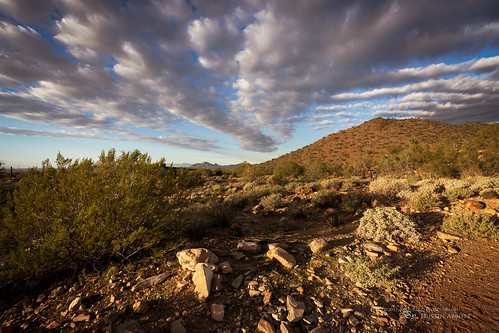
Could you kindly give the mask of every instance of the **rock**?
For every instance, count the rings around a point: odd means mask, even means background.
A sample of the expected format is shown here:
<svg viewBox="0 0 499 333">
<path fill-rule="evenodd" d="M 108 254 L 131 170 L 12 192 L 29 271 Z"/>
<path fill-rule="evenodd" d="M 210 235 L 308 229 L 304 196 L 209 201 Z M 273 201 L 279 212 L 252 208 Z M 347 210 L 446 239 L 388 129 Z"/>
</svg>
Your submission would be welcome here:
<svg viewBox="0 0 499 333">
<path fill-rule="evenodd" d="M 285 250 L 279 247 L 274 247 L 276 248 L 273 248 L 267 252 L 267 256 L 271 259 L 275 259 L 279 261 L 284 267 L 289 268 L 293 268 L 296 264 L 296 259 L 289 253 Z"/>
<path fill-rule="evenodd" d="M 401 248 L 400 246 L 393 244 L 389 244 L 388 246 L 387 244 L 387 249 L 394 252 L 400 252 Z"/>
<path fill-rule="evenodd" d="M 133 311 L 134 313 L 143 314 L 147 312 L 149 308 L 147 304 L 144 302 L 142 301 L 138 301 L 133 304 Z"/>
<path fill-rule="evenodd" d="M 221 249 L 215 249 L 217 248 L 209 250 L 219 257 L 225 257 L 230 256 L 230 251 L 225 250 Z"/>
<path fill-rule="evenodd" d="M 223 279 L 222 275 L 218 274 L 214 274 L 212 281 L 212 285 L 211 289 L 218 292 L 223 290 L 222 279 Z"/>
<path fill-rule="evenodd" d="M 306 309 L 305 305 L 303 302 L 299 302 L 292 297 L 292 296 L 288 295 L 287 298 L 287 304 L 286 302 L 288 313 L 287 320 L 292 323 L 300 321 L 302 319 Z"/>
<path fill-rule="evenodd" d="M 497 192 L 492 189 L 485 189 L 479 194 L 485 199 L 497 199 L 499 197 Z"/>
<path fill-rule="evenodd" d="M 144 289 L 149 288 L 165 281 L 168 277 L 169 276 L 165 273 L 161 274 L 159 274 L 140 281 L 131 288 L 131 291 L 136 291 L 134 292 Z"/>
<path fill-rule="evenodd" d="M 383 253 L 384 251 L 383 247 L 377 244 L 370 242 L 362 244 L 362 246 L 368 251 L 376 252 L 380 253 Z"/>
<path fill-rule="evenodd" d="M 347 258 L 341 257 L 339 258 L 338 259 L 338 263 L 340 264 L 344 264 L 348 263 L 348 260 L 345 259 Z"/>
<path fill-rule="evenodd" d="M 234 288 L 238 289 L 240 286 L 244 278 L 244 275 L 242 274 L 240 275 L 235 279 L 233 281 L 231 284 Z"/>
<path fill-rule="evenodd" d="M 374 259 L 379 257 L 381 255 L 377 252 L 371 251 L 365 251 L 365 253 L 369 258 Z"/>
<path fill-rule="evenodd" d="M 312 314 L 305 316 L 303 319 L 304 322 L 309 325 L 313 325 L 317 324 L 318 320 L 317 315 L 313 314 Z"/>
<path fill-rule="evenodd" d="M 458 240 L 462 239 L 460 237 L 445 233 L 438 231 L 437 230 L 437 235 L 440 239 L 445 240 Z"/>
<path fill-rule="evenodd" d="M 262 332 L 267 333 L 276 333 L 276 332 L 272 324 L 266 320 L 262 318 L 259 320 L 257 328 Z"/>
<path fill-rule="evenodd" d="M 261 248 L 261 246 L 255 242 L 250 242 L 243 240 L 241 240 L 237 245 L 237 249 L 245 252 L 256 253 L 260 252 Z"/>
<path fill-rule="evenodd" d="M 194 248 L 192 249 L 188 249 L 181 251 L 176 254 L 180 264 L 182 267 L 191 271 L 195 271 L 197 263 L 206 263 L 215 264 L 219 259 L 215 254 L 208 250 L 204 248 Z"/>
<path fill-rule="evenodd" d="M 409 215 L 411 213 L 411 209 L 408 207 L 400 207 L 400 211 L 405 214 Z"/>
<path fill-rule="evenodd" d="M 140 326 L 137 322 L 133 320 L 130 320 L 125 322 L 116 328 L 116 333 L 144 333 L 143 329 Z"/>
<path fill-rule="evenodd" d="M 253 297 L 260 296 L 261 292 L 257 290 L 249 290 L 248 293 L 250 297 Z"/>
<path fill-rule="evenodd" d="M 233 272 L 233 270 L 229 262 L 226 261 L 219 264 L 218 267 L 221 273 L 225 274 L 229 274 Z"/>
<path fill-rule="evenodd" d="M 309 332 L 311 333 L 328 333 L 327 329 L 323 328 L 325 327 L 320 326 L 316 328 L 314 328 L 314 329 Z"/>
<path fill-rule="evenodd" d="M 473 210 L 480 210 L 485 208 L 486 207 L 485 203 L 479 201 L 473 200 L 467 200 L 465 203 L 465 205 L 468 209 Z"/>
<path fill-rule="evenodd" d="M 316 238 L 318 239 L 314 239 L 309 245 L 310 248 L 313 254 L 318 253 L 326 249 L 329 244 L 328 243 L 325 239 L 321 238 Z"/>
<path fill-rule="evenodd" d="M 119 314 L 116 312 L 111 312 L 108 316 L 104 317 L 104 322 L 106 325 L 110 325 L 114 323 L 119 317 Z"/>
<path fill-rule="evenodd" d="M 460 252 L 460 249 L 457 247 L 453 246 L 449 246 L 448 248 L 448 252 L 452 254 L 455 254 Z"/>
<path fill-rule="evenodd" d="M 360 322 L 355 316 L 351 315 L 348 319 L 348 320 L 350 324 L 350 325 L 355 326 L 359 325 L 360 323 Z"/>
<path fill-rule="evenodd" d="M 282 321 L 280 325 L 280 329 L 281 333 L 294 333 L 294 331 L 291 323 L 284 321 Z"/>
<path fill-rule="evenodd" d="M 86 322 L 90 321 L 90 315 L 80 314 L 78 315 L 71 320 L 74 322 L 81 322 L 85 321 Z"/>
<path fill-rule="evenodd" d="M 54 329 L 59 327 L 61 325 L 58 322 L 54 321 L 53 321 L 47 325 L 46 328 L 47 329 L 49 330 Z M 3 331 L 0 327 L 0 332 L 4 332 Z"/>
<path fill-rule="evenodd" d="M 199 301 L 203 302 L 207 299 L 210 294 L 211 287 L 213 276 L 213 272 L 209 265 L 204 263 L 198 263 L 196 266 L 195 272 L 193 275 L 192 279 L 194 283 L 196 296 Z"/>
<path fill-rule="evenodd" d="M 271 302 L 272 292 L 270 291 L 264 291 L 262 292 L 263 298 L 263 304 L 266 305 L 270 303 Z"/>
<path fill-rule="evenodd" d="M 70 304 L 68 308 L 68 311 L 78 310 L 80 307 L 82 303 L 81 297 L 76 297 Z"/>
<path fill-rule="evenodd" d="M 244 253 L 236 251 L 235 251 L 230 253 L 233 258 L 237 260 L 241 260 L 247 257 L 246 256 Z"/>
<path fill-rule="evenodd" d="M 185 329 L 180 320 L 175 320 L 177 321 L 173 321 L 170 328 L 170 333 L 187 333 L 186 329 Z"/>
<path fill-rule="evenodd" d="M 50 299 L 54 299 L 58 297 L 63 293 L 65 289 L 64 286 L 60 286 L 54 289 L 53 289 L 49 296 Z"/>
<path fill-rule="evenodd" d="M 288 249 L 289 247 L 289 245 L 285 243 L 271 243 L 269 244 L 268 245 L 268 249 L 271 250 L 274 248 L 279 247 L 284 249 Z"/>
<path fill-rule="evenodd" d="M 225 306 L 222 304 L 212 304 L 211 307 L 211 315 L 212 319 L 218 322 L 220 322 L 224 319 L 225 311 Z"/>
</svg>

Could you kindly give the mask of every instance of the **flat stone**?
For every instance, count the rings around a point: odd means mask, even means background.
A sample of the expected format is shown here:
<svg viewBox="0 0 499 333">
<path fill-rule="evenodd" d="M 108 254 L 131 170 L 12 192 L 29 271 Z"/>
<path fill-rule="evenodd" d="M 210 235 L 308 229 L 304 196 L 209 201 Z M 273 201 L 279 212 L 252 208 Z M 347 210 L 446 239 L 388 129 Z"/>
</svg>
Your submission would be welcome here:
<svg viewBox="0 0 499 333">
<path fill-rule="evenodd" d="M 381 255 L 377 252 L 371 251 L 367 251 L 366 249 L 365 254 L 372 259 L 378 258 Z"/>
<path fill-rule="evenodd" d="M 180 320 L 175 320 L 177 321 L 173 321 L 170 328 L 170 333 L 187 333 L 186 329 L 185 329 Z"/>
<path fill-rule="evenodd" d="M 208 264 L 202 263 L 197 263 L 195 272 L 193 275 L 192 279 L 194 283 L 195 287 L 195 292 L 196 296 L 199 301 L 203 302 L 207 299 L 210 294 L 211 287 L 213 276 L 213 272 L 211 268 Z"/>
<path fill-rule="evenodd" d="M 148 278 L 140 281 L 131 288 L 131 291 L 135 291 L 134 292 L 148 288 L 149 288 L 156 285 L 161 283 L 166 280 L 169 276 L 165 273 L 163 273 Z"/>
<path fill-rule="evenodd" d="M 287 298 L 287 304 L 286 302 L 288 313 L 287 320 L 292 323 L 300 321 L 303 317 L 306 309 L 305 304 L 296 300 L 292 296 L 288 295 Z"/>
<path fill-rule="evenodd" d="M 360 324 L 360 322 L 355 316 L 351 315 L 348 319 L 349 322 L 352 326 L 356 326 Z"/>
<path fill-rule="evenodd" d="M 393 244 L 389 244 L 388 246 L 387 244 L 387 249 L 394 252 L 399 252 L 401 251 L 401 247 L 397 245 Z"/>
<path fill-rule="evenodd" d="M 296 260 L 293 255 L 292 255 L 285 250 L 279 247 L 274 247 L 276 248 L 273 248 L 267 252 L 267 256 L 271 259 L 275 259 L 279 261 L 284 267 L 289 268 L 293 268 L 296 264 Z"/>
<path fill-rule="evenodd" d="M 219 257 L 225 257 L 230 256 L 230 251 L 225 250 L 221 249 L 216 249 L 216 248 L 214 249 L 210 249 L 211 253 L 212 252 Z"/>
<path fill-rule="evenodd" d="M 74 322 L 84 322 L 82 321 L 89 322 L 90 320 L 90 315 L 80 314 L 78 315 L 71 320 Z"/>
<path fill-rule="evenodd" d="M 289 245 L 285 243 L 281 243 L 283 242 L 279 243 L 272 243 L 268 244 L 268 249 L 270 250 L 274 248 L 279 247 L 284 249 L 288 249 L 289 247 Z"/>
<path fill-rule="evenodd" d="M 237 249 L 245 252 L 256 253 L 260 252 L 261 250 L 261 246 L 255 242 L 251 242 L 243 240 L 241 240 L 237 245 Z"/>
<path fill-rule="evenodd" d="M 231 284 L 234 288 L 238 289 L 240 286 L 244 278 L 244 275 L 242 274 L 240 275 L 235 279 L 233 281 Z"/>
<path fill-rule="evenodd" d="M 143 329 L 140 326 L 137 322 L 133 320 L 130 320 L 125 322 L 116 328 L 116 333 L 144 333 Z"/>
<path fill-rule="evenodd" d="M 480 210 L 485 208 L 486 207 L 485 203 L 479 201 L 473 200 L 467 200 L 465 203 L 465 205 L 468 209 L 473 210 Z"/>
<path fill-rule="evenodd" d="M 204 248 L 195 248 L 191 249 L 187 249 L 179 252 L 176 255 L 180 264 L 182 267 L 191 271 L 195 271 L 196 265 L 199 263 L 207 263 L 214 264 L 218 262 L 218 257 L 212 252 Z"/>
<path fill-rule="evenodd" d="M 362 244 L 362 246 L 368 251 L 376 252 L 380 253 L 383 253 L 384 251 L 383 247 L 377 244 L 370 242 Z"/>
<path fill-rule="evenodd" d="M 328 247 L 329 244 L 328 243 L 325 239 L 321 238 L 318 238 L 309 243 L 310 248 L 313 254 L 321 252 Z"/>
<path fill-rule="evenodd" d="M 237 260 L 241 260 L 247 257 L 246 256 L 243 252 L 241 252 L 235 251 L 230 253 L 233 258 Z"/>
<path fill-rule="evenodd" d="M 229 262 L 225 261 L 226 262 L 221 262 L 218 266 L 219 269 L 221 273 L 225 274 L 229 274 L 233 272 L 233 270 Z"/>
<path fill-rule="evenodd" d="M 453 246 L 449 246 L 448 248 L 448 252 L 452 254 L 456 254 L 460 252 L 460 249 L 457 247 Z"/>
<path fill-rule="evenodd" d="M 257 328 L 262 332 L 267 333 L 276 333 L 276 332 L 272 324 L 266 320 L 262 318 L 259 320 Z"/>
<path fill-rule="evenodd" d="M 211 315 L 212 319 L 218 322 L 220 322 L 224 319 L 225 311 L 225 306 L 222 304 L 215 304 L 215 303 L 211 305 Z"/>
<path fill-rule="evenodd" d="M 437 235 L 440 239 L 445 240 L 460 240 L 461 238 L 457 236 L 456 236 L 446 233 L 438 231 L 437 230 Z"/>
<path fill-rule="evenodd" d="M 78 310 L 80 307 L 82 303 L 81 297 L 76 297 L 70 304 L 68 308 L 68 311 Z"/>
</svg>

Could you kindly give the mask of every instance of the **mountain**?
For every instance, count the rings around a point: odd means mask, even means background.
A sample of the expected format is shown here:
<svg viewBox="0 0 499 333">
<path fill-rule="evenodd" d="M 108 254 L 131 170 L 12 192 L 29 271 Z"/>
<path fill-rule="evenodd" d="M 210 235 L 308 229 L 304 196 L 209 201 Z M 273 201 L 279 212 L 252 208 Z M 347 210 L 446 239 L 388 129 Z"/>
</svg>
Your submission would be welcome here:
<svg viewBox="0 0 499 333">
<path fill-rule="evenodd" d="M 189 166 L 191 168 L 199 168 L 216 169 L 218 168 L 223 169 L 227 169 L 237 166 L 235 165 L 218 165 L 217 163 L 213 164 L 209 162 L 206 161 L 201 163 L 196 163 Z"/>
<path fill-rule="evenodd" d="M 455 125 L 429 120 L 415 118 L 407 119 L 394 119 L 374 118 L 357 126 L 331 134 L 317 141 L 302 148 L 263 163 L 264 166 L 273 166 L 285 160 L 293 160 L 304 166 L 318 159 L 331 163 L 345 163 L 358 156 L 368 154 L 373 157 L 391 146 L 406 146 L 412 142 L 416 142 L 423 145 L 431 145 L 450 140 L 451 142 L 462 143 L 472 139 L 478 131 L 488 126 L 487 124 L 472 122 L 461 125 Z"/>
</svg>

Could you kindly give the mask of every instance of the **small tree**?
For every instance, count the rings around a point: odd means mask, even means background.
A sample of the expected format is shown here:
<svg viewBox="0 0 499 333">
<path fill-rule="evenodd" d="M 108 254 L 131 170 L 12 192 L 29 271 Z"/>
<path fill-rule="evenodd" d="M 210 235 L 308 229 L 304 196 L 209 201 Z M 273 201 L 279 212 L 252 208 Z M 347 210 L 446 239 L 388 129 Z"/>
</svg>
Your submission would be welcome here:
<svg viewBox="0 0 499 333">
<path fill-rule="evenodd" d="M 273 176 L 274 180 L 278 183 L 283 183 L 291 179 L 296 178 L 303 173 L 303 167 L 294 161 L 288 160 L 289 161 L 284 161 L 275 166 L 273 172 Z"/>
</svg>

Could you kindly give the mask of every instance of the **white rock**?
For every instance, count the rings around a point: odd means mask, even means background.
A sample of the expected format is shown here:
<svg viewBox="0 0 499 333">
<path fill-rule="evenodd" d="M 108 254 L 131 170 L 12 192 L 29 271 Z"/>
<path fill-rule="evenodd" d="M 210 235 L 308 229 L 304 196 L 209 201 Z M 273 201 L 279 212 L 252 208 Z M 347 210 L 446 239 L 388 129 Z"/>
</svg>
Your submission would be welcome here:
<svg viewBox="0 0 499 333">
<path fill-rule="evenodd" d="M 267 256 L 271 259 L 275 259 L 279 261 L 283 266 L 287 268 L 291 268 L 295 266 L 296 264 L 296 260 L 293 255 L 290 254 L 290 253 L 283 249 L 279 247 L 275 247 L 273 248 L 267 252 Z"/>
<path fill-rule="evenodd" d="M 328 243 L 325 239 L 321 238 L 316 238 L 318 239 L 314 239 L 309 245 L 310 248 L 313 254 L 318 253 L 322 251 L 327 248 L 328 244 Z"/>
<path fill-rule="evenodd" d="M 181 251 L 176 254 L 180 264 L 184 268 L 195 272 L 195 268 L 198 263 L 206 263 L 215 264 L 219 259 L 215 254 L 208 250 L 204 248 L 195 248 L 191 249 L 188 249 Z"/>
<path fill-rule="evenodd" d="M 198 263 L 195 268 L 195 272 L 193 275 L 192 279 L 194 283 L 196 296 L 199 301 L 203 302 L 207 299 L 210 294 L 211 287 L 213 276 L 213 272 L 210 266 L 204 263 Z"/>
<path fill-rule="evenodd" d="M 81 297 L 76 297 L 70 304 L 68 309 L 71 313 L 72 310 L 78 310 L 80 307 L 82 303 L 81 301 Z"/>
<path fill-rule="evenodd" d="M 261 248 L 258 244 L 254 242 L 250 242 L 243 240 L 241 240 L 237 245 L 237 249 L 245 252 L 256 253 L 260 252 Z"/>
</svg>

